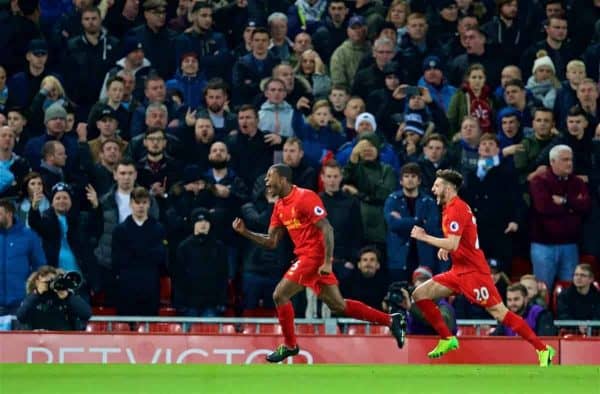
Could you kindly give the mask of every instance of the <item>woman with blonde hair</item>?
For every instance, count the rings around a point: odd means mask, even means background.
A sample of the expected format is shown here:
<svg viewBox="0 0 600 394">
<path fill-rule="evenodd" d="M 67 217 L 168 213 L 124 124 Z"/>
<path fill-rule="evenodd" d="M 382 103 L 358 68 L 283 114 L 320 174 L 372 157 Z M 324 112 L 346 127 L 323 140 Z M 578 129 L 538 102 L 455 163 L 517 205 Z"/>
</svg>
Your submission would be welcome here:
<svg viewBox="0 0 600 394">
<path fill-rule="evenodd" d="M 326 98 L 330 92 L 332 83 L 325 66 L 319 54 L 314 49 L 308 49 L 302 53 L 295 69 L 296 75 L 303 77 L 308 81 L 312 89 L 313 96 L 317 99 Z"/>
<path fill-rule="evenodd" d="M 529 302 L 531 304 L 539 305 L 543 307 L 548 307 L 545 300 L 547 295 L 548 290 L 540 287 L 540 283 L 537 279 L 534 274 L 527 274 L 520 277 L 520 282 L 527 290 Z"/>
<path fill-rule="evenodd" d="M 407 22 L 407 18 L 410 13 L 410 6 L 406 0 L 393 0 L 388 9 L 388 11 L 385 21 L 393 23 L 396 28 L 397 36 L 397 44 L 399 44 L 403 36 L 407 31 L 406 26 Z"/>
<path fill-rule="evenodd" d="M 333 116 L 330 103 L 326 100 L 318 100 L 315 103 L 304 127 L 297 133 L 297 137 L 302 141 L 305 156 L 312 166 L 320 166 L 323 158 L 328 156 L 329 153 L 335 153 L 345 140 L 341 123 Z"/>
<path fill-rule="evenodd" d="M 28 120 L 31 130 L 39 130 L 44 128 L 44 122 L 43 122 L 45 110 L 53 104 L 56 103 L 66 106 L 69 102 L 62 84 L 55 76 L 50 75 L 42 79 L 39 92 L 34 97 L 30 109 L 30 119 Z"/>
</svg>

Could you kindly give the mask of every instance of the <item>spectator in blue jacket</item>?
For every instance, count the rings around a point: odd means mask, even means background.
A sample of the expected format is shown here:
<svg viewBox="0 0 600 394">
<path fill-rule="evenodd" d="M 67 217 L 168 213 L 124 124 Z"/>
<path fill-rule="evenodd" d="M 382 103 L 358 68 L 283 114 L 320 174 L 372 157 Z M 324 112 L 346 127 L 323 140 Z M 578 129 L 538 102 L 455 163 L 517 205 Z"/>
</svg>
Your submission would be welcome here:
<svg viewBox="0 0 600 394">
<path fill-rule="evenodd" d="M 199 66 L 198 55 L 194 52 L 188 52 L 183 54 L 181 58 L 180 67 L 172 79 L 168 80 L 166 84 L 167 90 L 177 90 L 183 93 L 183 104 L 190 108 L 195 109 L 199 107 L 203 102 L 203 91 L 207 82 L 204 72 L 199 72 Z"/>
<path fill-rule="evenodd" d="M 297 137 L 302 139 L 305 156 L 311 166 L 318 167 L 326 156 L 335 153 L 345 140 L 345 136 L 343 132 L 341 123 L 333 117 L 330 103 L 326 100 L 319 100 L 313 105 L 312 114 L 308 117 L 307 122 L 297 133 Z"/>
<path fill-rule="evenodd" d="M 422 65 L 423 75 L 418 82 L 418 86 L 427 88 L 432 98 L 444 112 L 447 112 L 450 100 L 455 93 L 457 88 L 449 84 L 444 75 L 440 64 L 441 60 L 438 56 L 432 55 L 425 58 Z"/>
<path fill-rule="evenodd" d="M 387 225 L 387 246 L 388 264 L 391 281 L 408 281 L 411 274 L 419 265 L 427 266 L 433 271 L 437 271 L 438 261 L 436 257 L 437 250 L 430 245 L 410 239 L 410 232 L 413 225 L 423 226 L 433 233 L 440 234 L 440 219 L 439 210 L 433 198 L 419 190 L 421 179 L 421 170 L 417 163 L 407 163 L 401 169 L 400 182 L 402 189 L 392 193 L 386 200 L 384 206 L 384 215 Z"/>
<path fill-rule="evenodd" d="M 24 284 L 30 274 L 47 263 L 40 238 L 32 231 L 16 220 L 14 204 L 7 200 L 0 200 L 0 278 L 2 285 L 0 289 L 0 315 L 14 314 L 25 296 L 25 288 Z"/>
</svg>

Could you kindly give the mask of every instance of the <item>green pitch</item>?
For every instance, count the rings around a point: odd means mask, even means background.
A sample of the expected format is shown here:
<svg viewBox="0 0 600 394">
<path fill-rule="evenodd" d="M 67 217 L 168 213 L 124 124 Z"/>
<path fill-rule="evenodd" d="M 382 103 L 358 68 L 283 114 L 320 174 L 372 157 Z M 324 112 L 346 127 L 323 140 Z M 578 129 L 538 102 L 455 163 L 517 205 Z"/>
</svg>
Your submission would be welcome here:
<svg viewBox="0 0 600 394">
<path fill-rule="evenodd" d="M 0 365 L 0 393 L 39 393 L 76 394 L 93 393 L 159 393 L 163 394 L 188 393 L 225 393 L 242 394 L 249 393 L 310 394 L 351 393 L 370 394 L 388 393 L 433 394 L 508 394 L 523 393 L 600 394 L 600 366 L 590 367 L 557 366 L 546 369 L 530 366 L 483 366 L 465 365 L 443 366 L 391 365 L 294 365 L 256 365 L 242 366 L 208 365 Z"/>
</svg>

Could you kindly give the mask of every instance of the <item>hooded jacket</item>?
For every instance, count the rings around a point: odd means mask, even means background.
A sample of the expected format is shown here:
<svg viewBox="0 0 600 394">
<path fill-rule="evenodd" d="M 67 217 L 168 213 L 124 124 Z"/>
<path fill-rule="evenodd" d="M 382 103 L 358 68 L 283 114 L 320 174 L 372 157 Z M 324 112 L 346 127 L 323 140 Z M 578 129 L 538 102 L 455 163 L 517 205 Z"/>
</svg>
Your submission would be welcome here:
<svg viewBox="0 0 600 394">
<path fill-rule="evenodd" d="M 37 234 L 31 230 L 25 227 L 22 223 L 15 221 L 13 225 L 8 229 L 0 230 L 0 306 L 15 306 L 19 304 L 25 296 L 25 283 L 29 275 L 40 267 L 46 264 L 46 258 L 43 251 L 41 241 Z"/>
</svg>

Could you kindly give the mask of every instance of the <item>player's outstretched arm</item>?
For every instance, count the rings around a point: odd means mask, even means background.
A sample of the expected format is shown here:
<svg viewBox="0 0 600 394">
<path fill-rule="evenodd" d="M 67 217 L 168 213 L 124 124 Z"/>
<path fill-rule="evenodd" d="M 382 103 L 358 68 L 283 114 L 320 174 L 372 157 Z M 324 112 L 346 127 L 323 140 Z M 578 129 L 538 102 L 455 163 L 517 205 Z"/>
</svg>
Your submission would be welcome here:
<svg viewBox="0 0 600 394">
<path fill-rule="evenodd" d="M 325 259 L 324 263 L 320 268 L 320 274 L 329 274 L 332 270 L 332 265 L 334 246 L 334 233 L 333 228 L 327 219 L 323 218 L 316 223 L 316 226 L 322 231 L 323 235 L 324 242 L 325 248 Z"/>
<path fill-rule="evenodd" d="M 454 251 L 458 248 L 461 237 L 458 235 L 454 235 L 452 234 L 445 238 L 441 238 L 432 236 L 426 233 L 424 229 L 418 226 L 414 226 L 411 232 L 411 237 L 429 244 L 437 248 L 444 249 L 450 252 Z"/>
<path fill-rule="evenodd" d="M 275 227 L 269 227 L 268 233 L 266 234 L 252 232 L 247 229 L 244 222 L 241 218 L 236 218 L 232 224 L 233 229 L 238 233 L 244 237 L 261 246 L 270 249 L 275 249 L 277 246 L 283 235 L 285 230 L 284 227 L 279 226 Z"/>
</svg>

